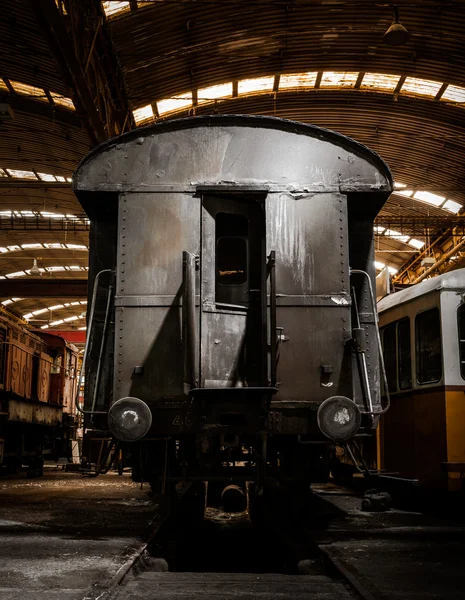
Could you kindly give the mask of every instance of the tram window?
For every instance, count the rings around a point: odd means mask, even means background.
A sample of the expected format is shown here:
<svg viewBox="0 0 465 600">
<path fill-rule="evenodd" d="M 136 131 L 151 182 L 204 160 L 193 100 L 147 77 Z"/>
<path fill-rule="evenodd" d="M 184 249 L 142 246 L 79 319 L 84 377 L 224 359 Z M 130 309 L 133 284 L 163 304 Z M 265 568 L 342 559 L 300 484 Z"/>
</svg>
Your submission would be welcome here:
<svg viewBox="0 0 465 600">
<path fill-rule="evenodd" d="M 459 346 L 459 350 L 460 370 L 462 378 L 465 379 L 465 304 L 461 304 L 458 308 L 457 314 L 458 324 Z"/>
<path fill-rule="evenodd" d="M 396 323 L 391 323 L 384 328 L 383 339 L 384 359 L 389 392 L 397 392 L 397 378 L 396 355 Z"/>
<path fill-rule="evenodd" d="M 222 285 L 239 285 L 244 284 L 247 280 L 248 275 L 247 270 L 247 251 L 248 221 L 245 217 L 238 215 L 222 213 L 218 213 L 216 217 L 216 283 Z"/>
<path fill-rule="evenodd" d="M 421 313 L 416 316 L 415 322 L 417 381 L 421 384 L 438 382 L 441 378 L 442 374 L 442 360 L 440 322 L 438 307 Z"/>
<path fill-rule="evenodd" d="M 409 317 L 398 321 L 397 332 L 398 358 L 398 377 L 399 389 L 404 390 L 412 388 L 411 360 L 410 324 Z"/>
</svg>

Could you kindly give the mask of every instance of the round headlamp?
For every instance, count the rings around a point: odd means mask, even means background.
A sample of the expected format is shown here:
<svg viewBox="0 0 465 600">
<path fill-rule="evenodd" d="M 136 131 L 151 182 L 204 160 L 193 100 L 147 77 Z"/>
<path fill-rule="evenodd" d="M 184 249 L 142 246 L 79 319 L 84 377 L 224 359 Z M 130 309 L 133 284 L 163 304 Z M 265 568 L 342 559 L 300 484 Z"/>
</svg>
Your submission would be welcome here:
<svg viewBox="0 0 465 600">
<path fill-rule="evenodd" d="M 354 436 L 360 428 L 361 420 L 361 416 L 359 408 L 353 401 L 346 397 L 342 396 L 333 396 L 325 400 L 319 407 L 317 413 L 317 420 L 319 428 L 324 435 L 335 442 L 341 442 L 346 441 Z"/>
<path fill-rule="evenodd" d="M 152 414 L 147 404 L 143 401 L 135 397 L 124 397 L 112 404 L 108 413 L 108 425 L 112 435 L 120 441 L 131 442 L 137 441 L 144 437 L 148 432 L 152 423 Z"/>
</svg>

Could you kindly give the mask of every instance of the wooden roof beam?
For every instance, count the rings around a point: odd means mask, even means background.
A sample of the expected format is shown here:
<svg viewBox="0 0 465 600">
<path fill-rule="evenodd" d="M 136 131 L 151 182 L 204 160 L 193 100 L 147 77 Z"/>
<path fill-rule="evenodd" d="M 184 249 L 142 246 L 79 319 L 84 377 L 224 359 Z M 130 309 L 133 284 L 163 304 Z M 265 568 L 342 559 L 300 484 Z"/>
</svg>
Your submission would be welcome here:
<svg viewBox="0 0 465 600">
<path fill-rule="evenodd" d="M 29 0 L 31 7 L 34 11 L 47 39 L 50 48 L 53 53 L 68 86 L 72 89 L 77 111 L 81 116 L 93 143 L 97 144 L 108 139 L 104 124 L 96 107 L 88 86 L 84 72 L 76 55 L 62 16 L 59 11 L 54 0 Z"/>
<path fill-rule="evenodd" d="M 25 279 L 0 280 L 0 297 L 11 298 L 9 297 L 31 298 L 60 297 L 65 298 L 72 297 L 74 298 L 87 297 L 87 279 L 53 279 L 41 278 L 37 279 L 29 278 Z"/>
</svg>

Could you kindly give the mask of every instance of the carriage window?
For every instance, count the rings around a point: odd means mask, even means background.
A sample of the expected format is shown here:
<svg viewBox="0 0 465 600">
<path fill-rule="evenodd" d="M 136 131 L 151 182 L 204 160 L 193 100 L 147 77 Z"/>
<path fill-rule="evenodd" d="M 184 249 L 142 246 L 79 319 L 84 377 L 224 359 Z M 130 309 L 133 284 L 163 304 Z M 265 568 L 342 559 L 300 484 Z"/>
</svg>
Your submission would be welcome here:
<svg viewBox="0 0 465 600">
<path fill-rule="evenodd" d="M 397 336 L 398 348 L 398 377 L 399 389 L 404 390 L 412 388 L 411 362 L 411 353 L 410 330 L 410 318 L 405 318 L 398 322 Z"/>
<path fill-rule="evenodd" d="M 396 353 L 396 323 L 391 323 L 383 329 L 383 344 L 385 367 L 389 390 L 391 392 L 397 392 Z"/>
<path fill-rule="evenodd" d="M 248 221 L 245 217 L 238 215 L 222 213 L 218 213 L 216 217 L 216 273 L 217 284 L 224 285 L 239 285 L 244 284 L 247 280 L 248 275 L 247 270 L 247 251 Z"/>
<path fill-rule="evenodd" d="M 442 374 L 442 364 L 441 339 L 439 309 L 435 308 L 416 315 L 415 323 L 417 378 L 419 384 L 438 382 L 441 378 Z"/>
<path fill-rule="evenodd" d="M 463 304 L 458 307 L 457 315 L 458 321 L 459 349 L 460 371 L 463 379 L 465 379 L 465 304 Z"/>
</svg>

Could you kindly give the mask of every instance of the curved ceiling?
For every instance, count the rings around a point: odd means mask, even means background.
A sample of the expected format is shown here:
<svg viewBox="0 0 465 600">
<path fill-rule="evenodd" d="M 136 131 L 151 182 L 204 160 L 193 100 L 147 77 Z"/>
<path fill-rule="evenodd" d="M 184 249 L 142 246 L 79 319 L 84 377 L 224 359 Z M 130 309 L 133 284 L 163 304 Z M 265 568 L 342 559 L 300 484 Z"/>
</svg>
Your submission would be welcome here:
<svg viewBox="0 0 465 600">
<path fill-rule="evenodd" d="M 90 61 L 93 52 L 98 52 L 97 60 L 103 63 L 112 51 L 116 57 L 114 79 L 121 79 L 119 89 L 125 91 L 129 107 L 133 110 L 182 93 L 246 79 L 309 72 L 379 73 L 434 81 L 465 88 L 465 3 L 452 0 L 397 1 L 401 21 L 410 33 L 410 40 L 403 46 L 390 47 L 383 42 L 383 35 L 393 20 L 392 6 L 383 2 L 331 0 L 225 0 L 104 2 L 105 8 L 114 10 L 105 20 L 100 0 L 82 0 L 78 3 L 58 0 L 59 16 L 70 33 L 69 40 L 87 84 L 93 90 L 91 77 L 101 77 Z M 228 112 L 273 115 L 317 124 L 341 132 L 376 150 L 391 167 L 396 181 L 413 190 L 426 190 L 465 206 L 465 175 L 462 163 L 465 152 L 465 107 L 438 99 L 372 91 L 353 89 L 286 90 L 275 93 L 251 94 L 194 107 L 191 113 Z M 95 142 L 90 136 L 83 111 L 76 99 L 83 98 L 75 79 L 69 77 L 52 36 L 34 10 L 35 0 L 20 0 L 6 4 L 0 27 L 1 76 L 0 100 L 9 104 L 15 117 L 0 120 L 0 169 L 28 170 L 67 178 Z M 29 211 L 79 215 L 82 211 L 68 186 L 36 181 L 33 187 L 0 177 L 0 211 Z M 452 213 L 412 197 L 393 194 L 383 213 L 387 216 L 441 217 Z M 26 233 L 2 227 L 0 214 L 0 246 L 30 243 L 70 242 L 64 232 L 31 230 Z M 417 249 L 382 233 L 377 242 L 379 261 L 400 268 Z M 27 267 L 13 252 L 1 260 L 0 275 Z M 42 91 L 35 97 L 16 92 L 10 81 L 32 85 Z M 54 101 L 52 94 L 72 98 L 78 111 Z M 63 249 L 54 263 L 71 265 L 74 258 Z M 75 243 L 87 246 L 86 231 L 74 231 Z M 97 97 L 93 99 L 108 132 L 110 127 Z M 105 36 L 106 54 L 98 47 L 99 36 Z M 38 6 L 55 5 L 54 0 L 40 0 Z M 124 127 L 133 125 L 127 114 Z"/>
</svg>

